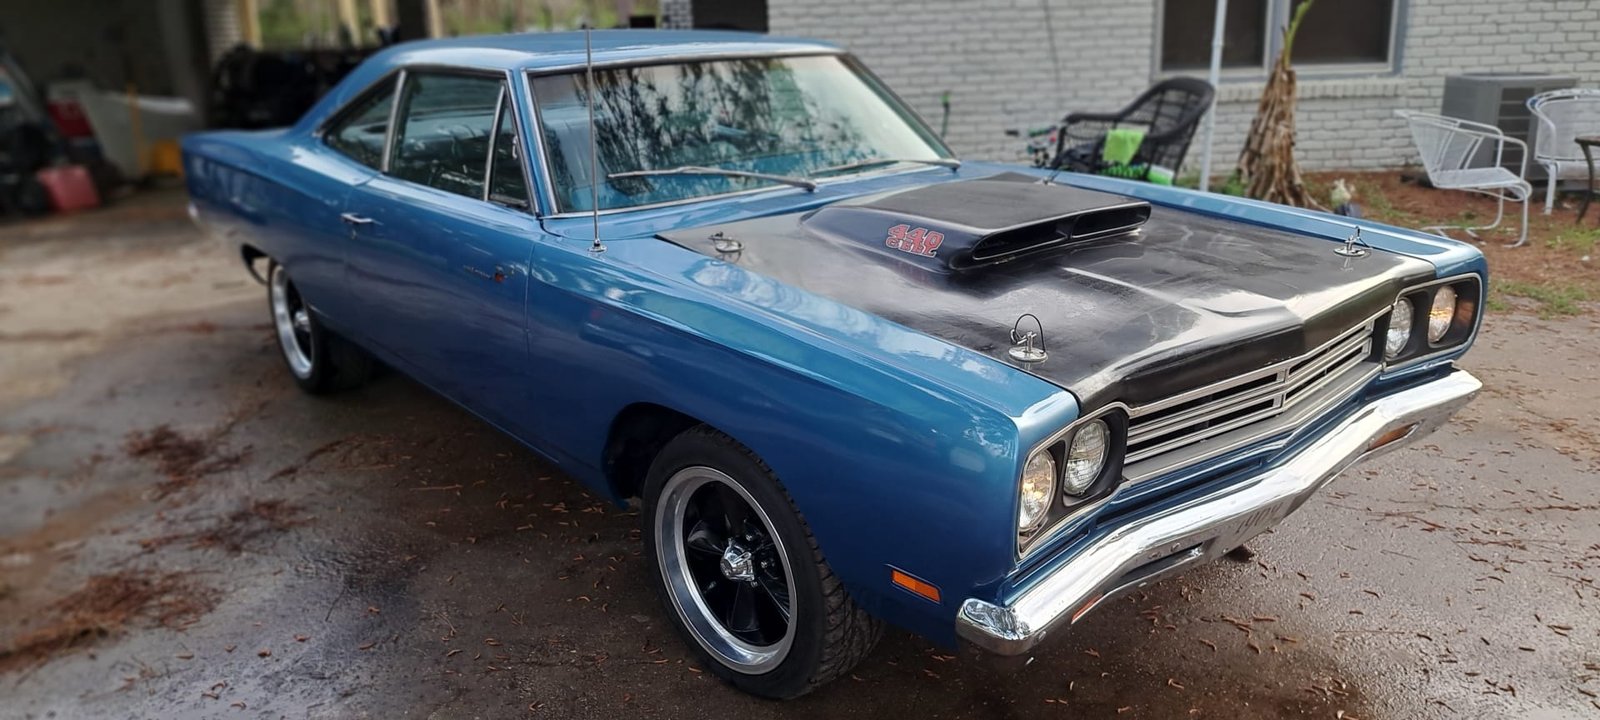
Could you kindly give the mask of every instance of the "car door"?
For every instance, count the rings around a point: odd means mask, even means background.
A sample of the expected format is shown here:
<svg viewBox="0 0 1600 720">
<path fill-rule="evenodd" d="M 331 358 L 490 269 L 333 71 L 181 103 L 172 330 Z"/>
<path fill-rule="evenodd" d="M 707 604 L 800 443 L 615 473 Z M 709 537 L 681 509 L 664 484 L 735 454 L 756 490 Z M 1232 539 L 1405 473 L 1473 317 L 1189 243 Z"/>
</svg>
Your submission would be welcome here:
<svg viewBox="0 0 1600 720">
<path fill-rule="evenodd" d="M 514 110 L 502 74 L 407 71 L 396 109 L 385 172 L 360 185 L 351 195 L 346 216 L 354 230 L 346 265 L 346 281 L 362 305 L 367 338 L 409 373 L 509 430 L 522 431 L 512 409 L 525 381 L 527 349 L 524 307 L 537 222 L 529 210 L 526 174 Z"/>
<path fill-rule="evenodd" d="M 273 204 L 275 223 L 269 226 L 283 235 L 275 244 L 277 259 L 291 269 L 298 290 L 324 322 L 359 341 L 359 327 L 352 327 L 353 300 L 344 281 L 350 227 L 340 221 L 351 191 L 380 173 L 389 122 L 398 87 L 398 73 L 375 83 L 337 113 L 281 166 Z"/>
</svg>

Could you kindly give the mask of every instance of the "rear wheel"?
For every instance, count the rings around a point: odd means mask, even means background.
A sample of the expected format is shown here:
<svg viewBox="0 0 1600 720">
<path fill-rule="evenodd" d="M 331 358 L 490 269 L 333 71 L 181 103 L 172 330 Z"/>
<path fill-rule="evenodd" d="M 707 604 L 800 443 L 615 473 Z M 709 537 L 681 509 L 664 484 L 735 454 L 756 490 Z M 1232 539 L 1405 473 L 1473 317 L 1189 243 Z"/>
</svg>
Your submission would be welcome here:
<svg viewBox="0 0 1600 720">
<path fill-rule="evenodd" d="M 656 586 L 681 633 L 713 672 L 746 692 L 770 698 L 794 698 L 843 674 L 865 657 L 881 635 L 881 624 L 856 607 L 826 563 L 804 521 L 769 468 L 743 446 L 711 428 L 700 425 L 671 440 L 653 462 L 645 487 L 645 536 Z"/>
<path fill-rule="evenodd" d="M 343 339 L 321 327 L 282 265 L 272 262 L 268 276 L 269 306 L 280 350 L 291 374 L 301 389 L 311 394 L 321 394 L 354 387 L 366 381 L 371 374 L 372 362 L 369 356 Z"/>
</svg>

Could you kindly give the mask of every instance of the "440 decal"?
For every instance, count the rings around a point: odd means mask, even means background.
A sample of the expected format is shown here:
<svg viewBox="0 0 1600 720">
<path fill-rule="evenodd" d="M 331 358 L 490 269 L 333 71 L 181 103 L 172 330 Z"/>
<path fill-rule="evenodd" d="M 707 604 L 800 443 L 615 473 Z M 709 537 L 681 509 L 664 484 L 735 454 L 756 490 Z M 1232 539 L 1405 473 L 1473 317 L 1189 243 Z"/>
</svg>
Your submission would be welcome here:
<svg viewBox="0 0 1600 720">
<path fill-rule="evenodd" d="M 944 234 L 921 227 L 912 228 L 907 224 L 900 224 L 889 228 L 886 240 L 886 246 L 893 249 L 925 257 L 935 257 L 938 249 L 944 240 Z"/>
</svg>

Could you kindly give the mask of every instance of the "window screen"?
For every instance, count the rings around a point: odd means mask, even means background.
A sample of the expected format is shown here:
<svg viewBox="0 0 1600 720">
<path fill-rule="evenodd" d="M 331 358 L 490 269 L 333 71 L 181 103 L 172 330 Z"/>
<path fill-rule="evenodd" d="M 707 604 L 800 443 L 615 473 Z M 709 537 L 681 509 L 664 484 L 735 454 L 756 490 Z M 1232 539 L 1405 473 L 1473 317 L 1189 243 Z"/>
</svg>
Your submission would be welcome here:
<svg viewBox="0 0 1600 720">
<path fill-rule="evenodd" d="M 1161 50 L 1161 70 L 1209 68 L 1216 5 L 1214 0 L 1166 0 L 1163 4 Z M 1265 66 L 1267 29 L 1270 6 L 1269 0 L 1230 0 L 1226 15 L 1222 67 L 1260 68 Z M 1323 4 L 1340 5 L 1344 2 L 1330 3 L 1325 0 Z"/>
<path fill-rule="evenodd" d="M 1296 38 L 1292 58 L 1296 64 L 1349 64 L 1390 63 L 1396 0 L 1320 0 L 1311 7 Z M 1230 0 L 1227 11 L 1222 62 L 1224 68 L 1264 68 L 1270 54 L 1276 53 L 1281 45 L 1282 24 L 1292 17 L 1301 0 Z M 1215 0 L 1165 0 L 1162 4 L 1161 71 L 1195 70 L 1210 67 L 1210 46 L 1215 16 Z"/>
<path fill-rule="evenodd" d="M 339 152 L 363 164 L 376 169 L 381 168 L 383 152 L 394 91 L 392 78 L 385 89 L 375 91 L 372 95 L 355 103 L 342 118 L 335 122 L 325 134 L 326 143 Z"/>
<path fill-rule="evenodd" d="M 500 79 L 476 76 L 417 73 L 408 75 L 399 110 L 399 126 L 389 172 L 395 177 L 468 197 L 481 198 L 484 190 L 486 163 L 496 116 L 495 109 L 504 84 Z"/>
<path fill-rule="evenodd" d="M 1393 0 L 1341 0 L 1334 2 L 1316 2 L 1307 13 L 1294 44 L 1292 60 L 1296 63 L 1388 63 L 1390 59 L 1390 42 L 1394 15 Z"/>
</svg>

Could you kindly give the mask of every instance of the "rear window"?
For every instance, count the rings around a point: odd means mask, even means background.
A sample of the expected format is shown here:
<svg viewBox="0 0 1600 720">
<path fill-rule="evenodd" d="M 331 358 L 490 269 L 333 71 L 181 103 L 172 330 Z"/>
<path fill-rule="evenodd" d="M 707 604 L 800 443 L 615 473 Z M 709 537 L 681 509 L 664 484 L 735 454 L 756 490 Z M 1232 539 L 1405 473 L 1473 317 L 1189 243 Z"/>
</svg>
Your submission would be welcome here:
<svg viewBox="0 0 1600 720">
<path fill-rule="evenodd" d="M 372 90 L 370 95 L 354 103 L 343 116 L 333 124 L 325 134 L 326 143 L 335 150 L 371 168 L 381 169 L 390 112 L 394 96 L 394 81 L 389 81 L 385 87 Z"/>
</svg>

